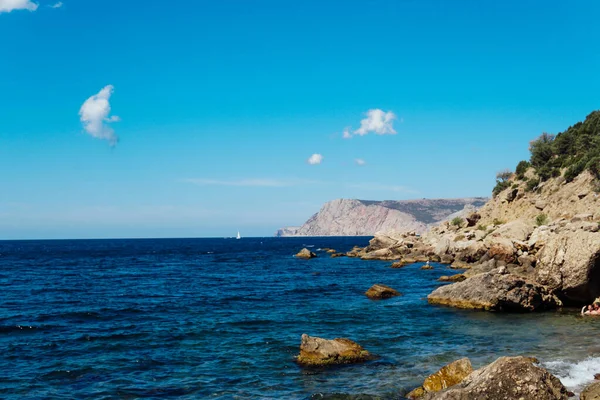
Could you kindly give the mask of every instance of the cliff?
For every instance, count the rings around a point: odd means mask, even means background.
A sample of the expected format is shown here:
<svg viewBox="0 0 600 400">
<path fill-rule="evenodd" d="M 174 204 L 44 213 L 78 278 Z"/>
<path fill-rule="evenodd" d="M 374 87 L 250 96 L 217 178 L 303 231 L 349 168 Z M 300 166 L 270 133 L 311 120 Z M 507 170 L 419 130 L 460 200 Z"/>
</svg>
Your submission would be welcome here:
<svg viewBox="0 0 600 400">
<path fill-rule="evenodd" d="M 314 215 L 299 228 L 283 228 L 277 231 L 276 236 L 371 236 L 380 231 L 387 231 L 410 232 L 423 233 L 431 226 L 444 220 L 451 215 L 458 215 L 462 212 L 471 212 L 486 203 L 487 198 L 462 198 L 460 199 L 429 199 L 398 201 L 370 201 L 350 199 L 339 199 L 328 202 Z"/>
</svg>

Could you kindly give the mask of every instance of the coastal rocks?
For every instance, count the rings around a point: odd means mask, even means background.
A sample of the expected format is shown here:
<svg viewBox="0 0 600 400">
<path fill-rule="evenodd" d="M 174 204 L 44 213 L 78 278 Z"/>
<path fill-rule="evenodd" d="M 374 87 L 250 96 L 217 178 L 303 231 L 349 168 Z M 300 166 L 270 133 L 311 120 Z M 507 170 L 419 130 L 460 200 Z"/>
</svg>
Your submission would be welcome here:
<svg viewBox="0 0 600 400">
<path fill-rule="evenodd" d="M 526 241 L 531 234 L 533 230 L 533 226 L 527 223 L 522 220 L 518 219 L 507 223 L 501 226 L 497 229 L 490 235 L 493 237 L 502 237 L 507 238 L 513 240 Z"/>
<path fill-rule="evenodd" d="M 388 286 L 381 284 L 375 284 L 364 293 L 369 298 L 374 300 L 378 300 L 387 299 L 392 297 L 401 296 L 402 294 L 396 290 Z"/>
<path fill-rule="evenodd" d="M 428 297 L 428 303 L 467 309 L 480 309 L 490 311 L 508 311 L 519 312 L 536 311 L 556 307 L 561 304 L 558 299 L 548 292 L 546 288 L 535 283 L 528 282 L 522 278 L 506 273 L 506 268 L 499 268 L 490 272 L 476 275 L 460 282 L 440 287 L 431 293 Z"/>
<path fill-rule="evenodd" d="M 502 357 L 487 366 L 475 371 L 458 384 L 442 391 L 426 395 L 425 399 L 430 400 L 491 400 L 508 399 L 531 400 L 565 400 L 569 399 L 569 393 L 559 380 L 545 369 L 534 364 L 536 360 L 529 357 Z"/>
<path fill-rule="evenodd" d="M 340 338 L 329 340 L 317 337 L 312 337 L 304 333 L 301 338 L 300 354 L 296 358 L 297 363 L 303 366 L 314 367 L 333 365 L 358 363 L 366 361 L 372 358 L 371 354 L 356 343 L 348 339 Z"/>
<path fill-rule="evenodd" d="M 583 390 L 580 395 L 580 400 L 600 400 L 600 382 L 594 382 Z"/>
<path fill-rule="evenodd" d="M 589 303 L 600 295 L 600 234 L 586 231 L 569 232 L 565 231 L 548 237 L 545 246 L 538 252 L 535 275 L 536 281 L 556 291 L 558 295 L 566 301 L 578 304 Z"/>
<path fill-rule="evenodd" d="M 317 257 L 317 255 L 306 248 L 304 248 L 294 256 L 297 258 L 308 259 L 309 259 Z"/>
<path fill-rule="evenodd" d="M 446 276 L 441 276 L 438 280 L 438 281 L 445 282 L 461 282 L 467 279 L 467 278 L 465 275 L 461 274 L 454 274 L 456 275 Z"/>
<path fill-rule="evenodd" d="M 407 396 L 410 399 L 416 399 L 422 397 L 428 393 L 437 392 L 458 384 L 474 371 L 470 361 L 467 357 L 453 362 L 445 366 L 435 373 L 426 378 L 422 386 L 411 391 Z"/>
<path fill-rule="evenodd" d="M 428 263 L 420 267 L 421 270 L 430 270 L 434 269 L 434 267 Z"/>
</svg>

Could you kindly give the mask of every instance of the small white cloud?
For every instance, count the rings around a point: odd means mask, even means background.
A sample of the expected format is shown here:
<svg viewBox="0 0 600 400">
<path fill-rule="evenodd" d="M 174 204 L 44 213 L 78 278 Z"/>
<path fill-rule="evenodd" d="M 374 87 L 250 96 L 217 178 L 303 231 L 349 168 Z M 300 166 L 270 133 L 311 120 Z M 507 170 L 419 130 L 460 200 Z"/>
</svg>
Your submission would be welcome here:
<svg viewBox="0 0 600 400">
<path fill-rule="evenodd" d="M 100 139 L 108 140 L 111 145 L 115 145 L 118 139 L 113 130 L 108 124 L 114 122 L 120 121 L 119 116 L 109 116 L 111 109 L 109 100 L 114 90 L 113 85 L 108 85 L 102 89 L 99 93 L 88 98 L 83 104 L 79 112 L 80 119 L 86 132 L 93 137 Z"/>
<path fill-rule="evenodd" d="M 25 10 L 34 11 L 38 9 L 38 4 L 35 3 L 29 0 L 0 0 L 0 13 L 6 12 L 6 13 L 10 12 L 14 10 Z"/>
<path fill-rule="evenodd" d="M 343 132 L 343 135 L 342 135 L 344 139 L 348 139 L 352 138 L 352 134 L 350 130 L 350 127 L 346 127 Z"/>
<path fill-rule="evenodd" d="M 372 132 L 379 135 L 392 134 L 397 134 L 393 127 L 393 123 L 397 118 L 395 114 L 391 111 L 385 112 L 380 109 L 371 109 L 366 112 L 366 118 L 362 119 L 360 128 L 354 131 L 355 135 L 363 136 Z"/>
<path fill-rule="evenodd" d="M 355 159 L 355 163 L 359 166 L 363 166 L 367 164 L 366 163 L 365 160 L 361 159 Z"/>
<path fill-rule="evenodd" d="M 312 154 L 307 161 L 309 165 L 316 165 L 321 164 L 324 158 L 321 154 Z"/>
<path fill-rule="evenodd" d="M 63 6 L 63 2 L 60 1 L 52 5 L 49 5 L 49 7 L 54 9 L 61 8 Z"/>
</svg>

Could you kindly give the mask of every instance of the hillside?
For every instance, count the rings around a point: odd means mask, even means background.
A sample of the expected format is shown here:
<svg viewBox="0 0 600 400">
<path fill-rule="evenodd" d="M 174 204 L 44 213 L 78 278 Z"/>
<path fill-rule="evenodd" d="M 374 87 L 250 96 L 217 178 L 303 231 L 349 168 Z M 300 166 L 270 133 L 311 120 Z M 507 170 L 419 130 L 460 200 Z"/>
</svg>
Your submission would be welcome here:
<svg viewBox="0 0 600 400">
<path fill-rule="evenodd" d="M 471 212 L 485 204 L 488 198 L 464 198 L 460 199 L 429 199 L 398 201 L 372 201 L 349 199 L 339 199 L 328 202 L 315 214 L 299 228 L 283 228 L 277 231 L 276 236 L 370 236 L 379 231 L 395 230 L 401 232 L 413 231 L 419 233 L 425 232 L 428 227 L 445 219 L 450 216 L 467 208 Z"/>
</svg>

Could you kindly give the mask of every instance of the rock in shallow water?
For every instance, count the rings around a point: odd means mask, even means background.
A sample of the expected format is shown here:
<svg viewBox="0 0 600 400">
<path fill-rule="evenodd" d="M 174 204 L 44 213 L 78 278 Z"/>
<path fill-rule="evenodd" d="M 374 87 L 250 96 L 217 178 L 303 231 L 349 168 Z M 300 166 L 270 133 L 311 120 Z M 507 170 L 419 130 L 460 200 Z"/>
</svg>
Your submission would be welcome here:
<svg viewBox="0 0 600 400">
<path fill-rule="evenodd" d="M 453 362 L 443 367 L 439 371 L 425 379 L 423 386 L 417 388 L 410 392 L 407 396 L 410 399 L 416 399 L 422 397 L 428 393 L 437 392 L 460 383 L 464 379 L 473 371 L 471 363 L 467 357 Z"/>
<path fill-rule="evenodd" d="M 600 400 L 600 382 L 595 382 L 585 388 L 580 395 L 580 399 L 583 400 Z"/>
<path fill-rule="evenodd" d="M 561 305 L 560 301 L 543 286 L 526 281 L 522 278 L 506 273 L 500 268 L 489 272 L 473 276 L 461 282 L 439 287 L 428 296 L 429 303 L 468 309 L 481 309 L 491 311 L 515 311 L 519 312 L 532 311 L 554 308 Z"/>
<path fill-rule="evenodd" d="M 298 258 L 309 259 L 317 257 L 316 254 L 310 251 L 306 248 L 304 248 L 294 256 Z"/>
<path fill-rule="evenodd" d="M 373 358 L 371 354 L 356 343 L 346 338 L 338 338 L 331 340 L 316 337 L 312 337 L 304 333 L 301 339 L 300 354 L 296 357 L 296 361 L 301 365 L 314 367 L 364 362 Z"/>
<path fill-rule="evenodd" d="M 529 357 L 502 357 L 491 364 L 473 372 L 459 384 L 439 392 L 427 394 L 423 399 L 430 400 L 493 400 L 508 399 L 531 400 L 568 400 L 569 394 L 567 390 L 558 379 L 543 368 L 535 365 L 536 360 Z"/>
<path fill-rule="evenodd" d="M 387 299 L 392 297 L 401 296 L 402 294 L 396 290 L 388 286 L 381 284 L 375 284 L 365 292 L 365 295 L 371 299 L 376 300 Z"/>
</svg>

